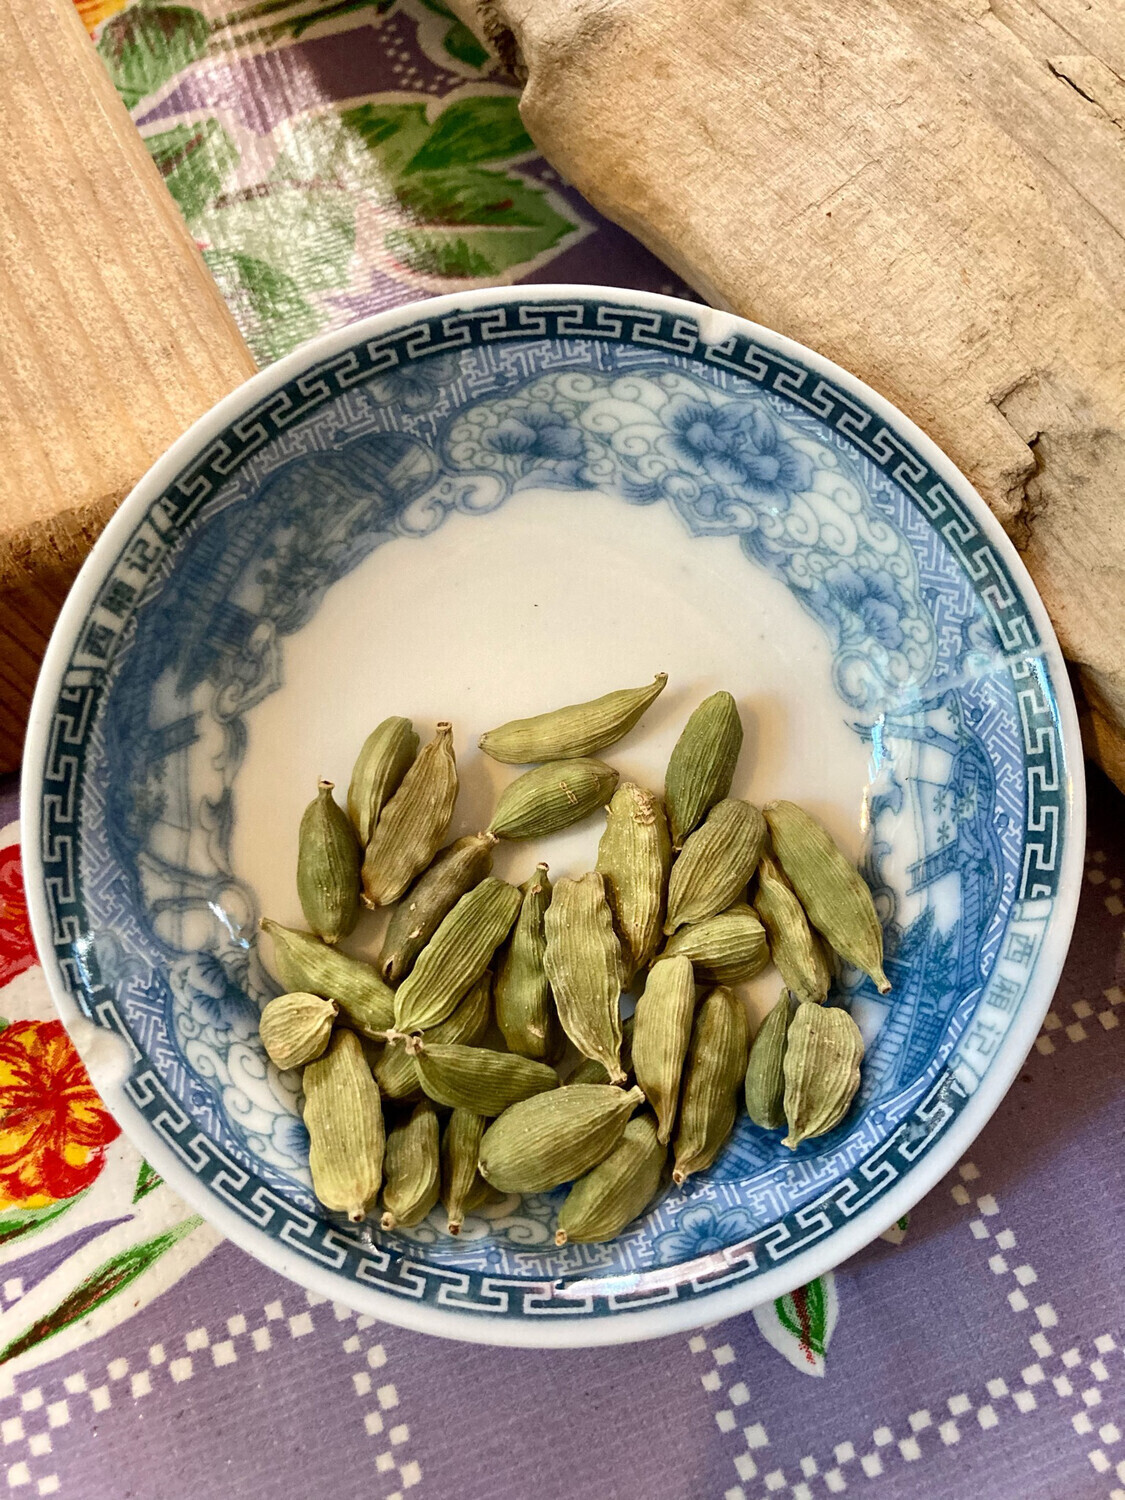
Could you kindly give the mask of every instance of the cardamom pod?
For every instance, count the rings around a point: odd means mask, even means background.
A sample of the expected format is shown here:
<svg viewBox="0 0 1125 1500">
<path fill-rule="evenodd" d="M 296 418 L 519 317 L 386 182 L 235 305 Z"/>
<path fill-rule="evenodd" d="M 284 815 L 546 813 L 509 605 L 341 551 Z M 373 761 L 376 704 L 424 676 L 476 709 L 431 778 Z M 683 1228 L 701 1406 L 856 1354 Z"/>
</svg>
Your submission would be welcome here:
<svg viewBox="0 0 1125 1500">
<path fill-rule="evenodd" d="M 353 932 L 358 918 L 361 851 L 351 822 L 332 796 L 334 782 L 320 779 L 316 798 L 306 808 L 301 820 L 298 843 L 297 890 L 303 913 L 310 927 L 329 945 Z"/>
<path fill-rule="evenodd" d="M 860 1066 L 864 1053 L 863 1037 L 848 1012 L 838 1007 L 801 1004 L 790 1025 L 784 1064 L 784 1110 L 789 1129 L 783 1144 L 794 1149 L 803 1140 L 826 1134 L 837 1126 L 845 1116 L 860 1085 Z"/>
<path fill-rule="evenodd" d="M 520 839 L 550 835 L 577 823 L 608 801 L 617 783 L 618 773 L 601 761 L 589 758 L 548 762 L 524 773 L 503 789 L 488 830 L 501 838 Z"/>
<path fill-rule="evenodd" d="M 822 1003 L 827 995 L 828 977 L 823 954 L 799 900 L 777 864 L 768 854 L 763 854 L 759 864 L 755 909 L 767 933 L 771 958 L 788 988 L 799 1001 Z"/>
<path fill-rule="evenodd" d="M 366 1036 L 380 1039 L 394 1024 L 394 993 L 372 966 L 341 952 L 309 934 L 285 927 L 269 918 L 262 918 L 259 925 L 273 940 L 274 969 L 286 992 L 305 991 L 336 1001 L 352 1026 Z"/>
<path fill-rule="evenodd" d="M 636 1080 L 656 1114 L 661 1145 L 667 1145 L 674 1126 L 682 1072 L 691 1037 L 695 1000 L 695 983 L 691 961 L 685 955 L 659 959 L 649 971 L 644 990 L 636 1005 L 632 1058 Z"/>
<path fill-rule="evenodd" d="M 351 1222 L 362 1222 L 374 1203 L 381 1184 L 385 1140 L 379 1092 L 367 1064 L 358 1037 L 351 1031 L 337 1030 L 325 1055 L 305 1067 L 302 1080 L 305 1100 L 303 1119 L 310 1138 L 310 1168 L 314 1191 L 320 1202 L 330 1210 L 346 1213 Z"/>
<path fill-rule="evenodd" d="M 321 1055 L 328 1045 L 337 1008 L 335 1003 L 307 992 L 294 992 L 279 996 L 269 1002 L 262 1011 L 259 1024 L 260 1036 L 268 1056 L 282 1070 L 303 1066 Z"/>
<path fill-rule="evenodd" d="M 834 978 L 834 956 L 822 936 L 814 929 L 810 928 L 813 940 L 814 968 L 816 979 L 815 989 L 818 993 L 821 989 L 827 997 Z"/>
<path fill-rule="evenodd" d="M 749 1028 L 746 1013 L 740 1000 L 727 988 L 719 986 L 703 1001 L 696 1015 L 684 1075 L 678 1126 L 673 1149 L 674 1162 L 673 1181 L 680 1186 L 689 1175 L 711 1166 L 733 1127 L 748 1060 Z"/>
<path fill-rule="evenodd" d="M 673 845 L 677 849 L 713 806 L 728 796 L 743 740 L 743 729 L 735 700 L 729 692 L 720 691 L 705 699 L 690 716 L 672 752 L 665 778 L 665 798 Z"/>
<path fill-rule="evenodd" d="M 379 962 L 380 971 L 389 983 L 396 984 L 407 975 L 415 960 L 458 899 L 491 872 L 493 860 L 492 851 L 497 841 L 494 835 L 482 833 L 460 838 L 438 853 L 433 862 L 393 910 L 385 934 Z"/>
<path fill-rule="evenodd" d="M 632 728 L 663 689 L 667 681 L 667 673 L 658 673 L 651 685 L 615 691 L 591 701 L 565 707 L 529 718 L 513 720 L 484 734 L 479 741 L 479 748 L 494 759 L 507 764 L 523 764 L 585 757 L 614 743 Z"/>
<path fill-rule="evenodd" d="M 470 989 L 447 1018 L 422 1034 L 423 1041 L 429 1043 L 457 1043 L 474 1046 L 482 1042 L 491 1022 L 491 975 L 487 971 Z M 414 1058 L 400 1039 L 387 1043 L 371 1068 L 384 1099 L 408 1100 L 420 1098 L 422 1093 Z"/>
<path fill-rule="evenodd" d="M 582 1058 L 565 1080 L 565 1086 L 582 1083 L 589 1084 L 606 1084 L 611 1081 L 608 1072 L 603 1064 L 595 1059 Z M 621 1065 L 627 1076 L 632 1069 L 632 1044 L 635 1016 L 631 1015 L 622 1021 L 622 1040 L 620 1052 Z"/>
<path fill-rule="evenodd" d="M 411 1227 L 424 1219 L 437 1202 L 440 1189 L 440 1152 L 438 1116 L 432 1103 L 425 1099 L 415 1105 L 408 1117 L 388 1132 L 385 1145 L 383 1197 L 385 1210 L 381 1218 L 381 1227 L 388 1231 L 401 1227 Z"/>
<path fill-rule="evenodd" d="M 620 933 L 629 978 L 648 963 L 655 953 L 661 937 L 667 884 L 671 865 L 671 845 L 664 808 L 651 793 L 632 783 L 620 783 L 606 810 L 606 828 L 599 842 L 596 869 L 605 879 L 606 893 Z"/>
<path fill-rule="evenodd" d="M 625 1074 L 620 1062 L 621 1026 L 619 1005 L 622 979 L 622 955 L 605 895 L 603 877 L 595 871 L 574 879 L 559 880 L 545 917 L 546 948 L 543 962 L 554 996 L 562 1028 L 582 1054 L 603 1063 L 612 1082 L 624 1082 Z"/>
<path fill-rule="evenodd" d="M 493 954 L 508 934 L 520 906 L 521 898 L 518 889 L 495 877 L 488 877 L 463 895 L 444 918 L 394 996 L 395 1026 L 402 1032 L 425 1031 L 445 1019 L 488 966 Z"/>
<path fill-rule="evenodd" d="M 883 970 L 883 933 L 869 888 L 855 867 L 847 860 L 825 829 L 800 807 L 786 800 L 768 804 L 765 814 L 778 861 L 804 907 L 809 920 L 844 959 L 870 975 L 880 993 L 888 993 L 892 987 Z"/>
<path fill-rule="evenodd" d="M 437 1103 L 456 1109 L 467 1109 L 487 1117 L 497 1117 L 512 1105 L 539 1093 L 558 1088 L 559 1080 L 554 1068 L 514 1054 L 460 1044 L 428 1043 L 415 1041 L 415 1061 L 420 1081 L 426 1094 Z"/>
<path fill-rule="evenodd" d="M 488 1183 L 505 1192 L 542 1192 L 579 1177 L 605 1159 L 621 1137 L 629 1118 L 645 1097 L 638 1086 L 627 1091 L 608 1085 L 574 1085 L 553 1092 L 541 1094 L 510 1107 L 486 1130 L 480 1147 L 479 1170 Z"/>
<path fill-rule="evenodd" d="M 547 1060 L 557 1052 L 559 1026 L 544 965 L 546 942 L 544 918 L 553 894 L 547 864 L 540 863 L 532 877 L 521 886 L 521 907 L 497 972 L 494 995 L 496 1019 L 509 1050 L 534 1059 Z"/>
<path fill-rule="evenodd" d="M 761 1128 L 771 1130 L 782 1128 L 786 1122 L 783 1104 L 784 1088 L 783 1066 L 786 1050 L 791 1011 L 789 989 L 783 989 L 779 1000 L 763 1020 L 752 1043 L 745 1079 L 745 1102 L 750 1119 Z"/>
<path fill-rule="evenodd" d="M 740 799 L 724 799 L 712 808 L 702 826 L 688 837 L 672 870 L 669 884 L 665 932 L 670 934 L 685 923 L 701 921 L 726 909 L 740 897 L 756 868 L 766 843 L 767 829 L 762 813 L 753 805 Z"/>
<path fill-rule="evenodd" d="M 458 777 L 449 722 L 438 723 L 435 738 L 424 747 L 405 774 L 397 790 L 383 808 L 366 851 L 362 867 L 363 901 L 371 907 L 387 906 L 398 900 L 416 876 L 432 862 L 451 820 L 458 789 Z"/>
<path fill-rule="evenodd" d="M 756 913 L 746 903 L 736 903 L 713 917 L 681 927 L 666 943 L 662 956 L 683 955 L 691 959 L 698 981 L 729 985 L 753 978 L 769 963 L 769 952 L 765 931 Z"/>
<path fill-rule="evenodd" d="M 347 794 L 347 810 L 362 847 L 369 845 L 383 807 L 396 790 L 417 755 L 419 738 L 409 719 L 395 716 L 383 720 L 365 740 L 355 763 Z"/>
<path fill-rule="evenodd" d="M 555 1243 L 560 1246 L 570 1241 L 582 1243 L 603 1242 L 614 1238 L 645 1210 L 659 1189 L 667 1155 L 666 1144 L 659 1139 L 655 1118 L 646 1111 L 629 1120 L 620 1140 L 607 1157 L 573 1184 L 559 1212 Z"/>
<path fill-rule="evenodd" d="M 487 1118 L 469 1110 L 454 1109 L 446 1125 L 441 1144 L 441 1199 L 447 1214 L 447 1230 L 452 1235 L 459 1235 L 466 1214 L 483 1202 L 492 1190 L 480 1175 L 477 1165 L 482 1137 L 487 1125 Z"/>
</svg>

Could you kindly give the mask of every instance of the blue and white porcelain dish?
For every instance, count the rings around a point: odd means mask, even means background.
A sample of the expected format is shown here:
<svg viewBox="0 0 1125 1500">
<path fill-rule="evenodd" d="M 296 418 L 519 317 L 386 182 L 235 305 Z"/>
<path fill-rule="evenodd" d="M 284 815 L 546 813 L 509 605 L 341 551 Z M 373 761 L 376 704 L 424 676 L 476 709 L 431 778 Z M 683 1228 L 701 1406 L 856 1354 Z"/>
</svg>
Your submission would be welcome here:
<svg viewBox="0 0 1125 1500">
<path fill-rule="evenodd" d="M 57 1003 L 106 1102 L 158 1172 L 237 1244 L 307 1287 L 389 1321 L 448 1336 L 520 1345 L 588 1345 L 653 1336 L 720 1319 L 785 1293 L 845 1259 L 899 1218 L 955 1163 L 1010 1085 L 1044 1015 L 1069 943 L 1081 870 L 1085 790 L 1074 707 L 1054 632 L 1018 557 L 965 479 L 910 421 L 839 367 L 769 331 L 693 304 L 639 292 L 567 286 L 483 291 L 399 308 L 319 339 L 252 379 L 202 419 L 149 471 L 110 523 L 69 597 L 47 655 L 33 709 L 24 772 L 25 854 L 34 933 Z M 636 730 L 606 755 L 626 776 L 657 788 L 683 718 L 704 695 L 724 686 L 738 698 L 748 732 L 733 791 L 756 800 L 790 796 L 818 814 L 865 869 L 885 925 L 890 996 L 848 971 L 837 988 L 869 1044 L 860 1098 L 842 1127 L 791 1152 L 743 1118 L 713 1169 L 673 1191 L 610 1246 L 553 1246 L 558 1193 L 491 1205 L 451 1239 L 440 1214 L 398 1235 L 353 1230 L 323 1216 L 311 1194 L 295 1076 L 268 1067 L 256 1035 L 259 1008 L 276 990 L 257 948 L 260 914 L 302 926 L 294 888 L 296 825 L 320 775 L 344 785 L 368 729 L 389 713 L 411 716 L 425 740 L 439 717 L 453 719 L 463 789 L 450 837 L 482 827 L 509 771 L 476 752 L 477 736 L 496 722 L 649 679 L 661 669 L 670 685 Z M 556 876 L 590 867 L 599 831 L 595 821 L 533 847 L 501 846 L 496 872 L 518 881 L 543 857 Z M 373 957 L 380 931 L 372 915 L 345 946 Z M 777 993 L 776 975 L 748 988 L 759 1015 Z"/>
</svg>

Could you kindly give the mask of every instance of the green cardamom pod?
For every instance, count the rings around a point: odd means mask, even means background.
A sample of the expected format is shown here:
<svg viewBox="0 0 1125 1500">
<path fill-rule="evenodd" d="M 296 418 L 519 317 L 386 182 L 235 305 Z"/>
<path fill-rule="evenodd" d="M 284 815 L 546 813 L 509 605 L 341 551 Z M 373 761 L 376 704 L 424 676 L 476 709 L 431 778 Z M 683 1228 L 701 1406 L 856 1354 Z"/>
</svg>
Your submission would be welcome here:
<svg viewBox="0 0 1125 1500">
<path fill-rule="evenodd" d="M 502 791 L 488 830 L 501 838 L 522 839 L 551 835 L 573 825 L 606 804 L 612 795 L 618 779 L 618 773 L 598 759 L 584 758 L 555 761 L 538 766 L 520 776 Z"/>
<path fill-rule="evenodd" d="M 664 919 L 666 890 L 671 866 L 671 845 L 664 808 L 654 796 L 633 783 L 620 784 L 606 809 L 606 827 L 598 846 L 596 870 L 604 876 L 607 897 L 616 920 L 630 977 L 650 962 L 659 944 Z"/>
<path fill-rule="evenodd" d="M 418 753 L 419 738 L 410 720 L 402 717 L 389 717 L 380 723 L 365 740 L 354 766 L 347 795 L 347 810 L 362 847 L 369 845 L 383 807 L 397 789 Z"/>
<path fill-rule="evenodd" d="M 701 921 L 726 909 L 741 896 L 756 868 L 767 840 L 767 828 L 762 813 L 753 805 L 740 799 L 727 799 L 715 804 L 700 828 L 688 836 L 672 870 L 669 884 L 665 932 L 670 934 L 685 923 Z"/>
<path fill-rule="evenodd" d="M 806 911 L 809 920 L 845 960 L 869 974 L 881 994 L 889 992 L 892 987 L 883 970 L 883 933 L 870 891 L 857 869 L 844 856 L 826 830 L 799 806 L 789 801 L 777 801 L 766 806 L 765 813 L 777 859 Z"/>
<path fill-rule="evenodd" d="M 441 1199 L 447 1214 L 447 1230 L 452 1235 L 459 1235 L 466 1214 L 486 1200 L 492 1190 L 479 1173 L 477 1166 L 482 1138 L 487 1125 L 485 1117 L 469 1110 L 454 1109 L 446 1125 L 441 1144 Z"/>
<path fill-rule="evenodd" d="M 305 991 L 336 1001 L 354 1028 L 366 1036 L 379 1038 L 394 1025 L 394 993 L 372 966 L 341 952 L 309 934 L 285 927 L 269 918 L 262 918 L 259 925 L 273 940 L 274 969 L 286 992 Z"/>
<path fill-rule="evenodd" d="M 763 1020 L 752 1043 L 745 1079 L 745 1102 L 750 1119 L 761 1128 L 771 1130 L 782 1128 L 786 1122 L 783 1104 L 784 1088 L 783 1065 L 786 1051 L 791 1009 L 789 989 L 783 989 L 779 1000 Z"/>
<path fill-rule="evenodd" d="M 305 1100 L 303 1119 L 310 1138 L 310 1168 L 314 1191 L 319 1201 L 332 1211 L 345 1213 L 352 1222 L 361 1222 L 373 1206 L 381 1184 L 385 1140 L 380 1098 L 357 1035 L 347 1030 L 337 1030 L 325 1055 L 305 1067 L 302 1080 Z"/>
<path fill-rule="evenodd" d="M 679 1096 L 681 1077 L 691 1038 L 695 1001 L 695 983 L 691 961 L 682 955 L 659 959 L 649 971 L 644 990 L 636 1005 L 632 1058 L 636 1080 L 656 1114 L 661 1144 L 666 1145 L 671 1138 Z"/>
<path fill-rule="evenodd" d="M 646 1209 L 658 1192 L 667 1155 L 667 1146 L 660 1140 L 654 1116 L 646 1111 L 629 1120 L 620 1140 L 607 1157 L 573 1184 L 559 1212 L 555 1243 L 560 1246 L 570 1241 L 581 1243 L 604 1242 L 614 1238 Z"/>
<path fill-rule="evenodd" d="M 495 877 L 488 877 L 463 895 L 444 918 L 394 996 L 395 1026 L 402 1032 L 426 1031 L 445 1019 L 488 967 L 493 954 L 504 940 L 517 916 L 521 900 L 518 889 Z"/>
<path fill-rule="evenodd" d="M 770 956 L 789 990 L 800 1002 L 822 1003 L 828 994 L 828 976 L 823 953 L 798 898 L 776 862 L 766 853 L 759 862 L 755 909 L 768 935 Z"/>
<path fill-rule="evenodd" d="M 352 824 L 332 796 L 334 782 L 320 780 L 316 798 L 307 806 L 301 820 L 298 844 L 297 889 L 303 913 L 310 927 L 329 945 L 353 932 L 358 917 L 361 852 Z"/>
<path fill-rule="evenodd" d="M 262 1011 L 259 1024 L 260 1037 L 270 1059 L 282 1070 L 303 1066 L 321 1055 L 328 1045 L 337 1008 L 335 1003 L 307 992 L 294 992 L 279 996 L 269 1002 Z"/>
<path fill-rule="evenodd" d="M 487 971 L 470 989 L 447 1018 L 422 1034 L 423 1041 L 429 1043 L 457 1043 L 472 1046 L 479 1045 L 488 1031 L 492 1017 L 491 995 L 492 977 Z M 414 1058 L 400 1039 L 387 1043 L 374 1063 L 372 1070 L 383 1098 L 398 1101 L 420 1098 L 422 1093 Z"/>
<path fill-rule="evenodd" d="M 859 1087 L 864 1045 L 861 1033 L 847 1011 L 837 1007 L 800 1004 L 790 1025 L 784 1063 L 784 1109 L 789 1128 L 783 1144 L 794 1149 L 801 1141 L 828 1133 L 844 1119 Z"/>
<path fill-rule="evenodd" d="M 743 1003 L 727 988 L 719 986 L 703 1001 L 696 1015 L 684 1075 L 678 1126 L 673 1148 L 674 1163 L 673 1181 L 680 1186 L 688 1176 L 711 1166 L 733 1128 L 748 1061 L 749 1027 Z"/>
<path fill-rule="evenodd" d="M 533 1097 L 510 1107 L 486 1130 L 480 1148 L 479 1168 L 484 1179 L 503 1192 L 540 1193 L 579 1177 L 605 1159 L 621 1137 L 629 1118 L 645 1097 L 638 1086 L 627 1091 L 610 1085 L 575 1085 Z"/>
<path fill-rule="evenodd" d="M 433 862 L 393 910 L 386 931 L 379 962 L 380 971 L 390 984 L 397 984 L 407 975 L 417 957 L 458 899 L 491 872 L 493 860 L 492 851 L 497 841 L 494 835 L 482 833 L 458 839 L 437 854 Z"/>
<path fill-rule="evenodd" d="M 736 903 L 715 916 L 681 927 L 666 943 L 662 956 L 684 955 L 690 959 L 698 981 L 726 985 L 743 982 L 757 975 L 769 963 L 769 951 L 765 931 L 756 913 L 746 903 Z"/>
<path fill-rule="evenodd" d="M 603 1064 L 595 1059 L 582 1058 L 564 1082 L 566 1086 L 582 1083 L 589 1084 L 606 1084 L 611 1081 L 608 1072 Z M 621 1065 L 627 1080 L 632 1067 L 632 1041 L 635 1021 L 635 1017 L 631 1015 L 622 1021 L 622 1040 L 620 1052 Z"/>
<path fill-rule="evenodd" d="M 451 821 L 459 785 L 450 723 L 440 722 L 435 737 L 419 753 L 381 813 L 367 848 L 362 867 L 363 901 L 371 907 L 387 906 L 398 900 L 418 874 L 432 862 Z"/>
<path fill-rule="evenodd" d="M 484 734 L 479 741 L 479 748 L 494 759 L 507 764 L 525 764 L 589 756 L 614 743 L 632 728 L 663 689 L 667 681 L 667 674 L 659 672 L 651 685 L 615 691 L 591 701 L 558 709 L 529 718 L 514 720 Z"/>
<path fill-rule="evenodd" d="M 712 807 L 728 797 L 743 739 L 743 729 L 735 700 L 729 692 L 720 691 L 705 699 L 690 716 L 672 752 L 665 778 L 665 800 L 673 844 L 677 849 Z"/>
<path fill-rule="evenodd" d="M 563 1030 L 584 1056 L 603 1063 L 613 1083 L 624 1082 L 625 1074 L 620 1062 L 621 1025 L 619 1008 L 623 963 L 600 873 L 590 872 L 576 879 L 559 880 L 545 918 L 546 947 L 544 962 Z"/>
<path fill-rule="evenodd" d="M 834 956 L 822 936 L 815 929 L 811 929 L 813 941 L 814 965 L 816 976 L 815 988 L 818 993 L 822 991 L 827 996 L 834 978 Z"/>
<path fill-rule="evenodd" d="M 415 1105 L 408 1117 L 388 1132 L 385 1145 L 383 1196 L 385 1211 L 380 1219 L 383 1230 L 414 1226 L 427 1216 L 438 1200 L 440 1188 L 440 1133 L 437 1113 L 432 1103 L 426 1098 Z"/>
<path fill-rule="evenodd" d="M 534 1059 L 545 1060 L 555 1055 L 558 1049 L 559 1027 L 544 963 L 546 945 L 545 915 L 553 895 L 547 865 L 541 862 L 532 877 L 521 886 L 521 907 L 497 971 L 494 995 L 496 1019 L 509 1050 Z"/>
<path fill-rule="evenodd" d="M 489 1117 L 498 1116 L 512 1105 L 539 1093 L 558 1088 L 559 1080 L 556 1071 L 547 1065 L 513 1054 L 459 1044 L 435 1044 L 417 1041 L 413 1042 L 418 1075 L 425 1093 L 436 1102 L 452 1109 L 465 1109 Z"/>
</svg>

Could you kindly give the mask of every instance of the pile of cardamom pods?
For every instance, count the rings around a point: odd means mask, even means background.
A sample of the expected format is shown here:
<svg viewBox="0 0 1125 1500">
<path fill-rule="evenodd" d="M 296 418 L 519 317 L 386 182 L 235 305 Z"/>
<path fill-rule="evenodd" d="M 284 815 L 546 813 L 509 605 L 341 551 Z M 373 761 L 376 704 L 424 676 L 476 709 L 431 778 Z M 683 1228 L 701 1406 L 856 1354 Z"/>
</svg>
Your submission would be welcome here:
<svg viewBox="0 0 1125 1500">
<path fill-rule="evenodd" d="M 834 953 L 868 973 L 884 993 L 881 928 L 866 884 L 819 824 L 791 801 L 758 807 L 728 795 L 744 732 L 730 693 L 713 693 L 691 715 L 669 759 L 662 802 L 594 756 L 632 729 L 667 682 L 662 673 L 650 684 L 504 725 L 483 735 L 480 750 L 503 764 L 532 766 L 503 789 L 488 829 L 442 847 L 459 788 L 450 724 L 423 748 L 409 719 L 389 717 L 364 742 L 342 810 L 323 780 L 300 826 L 297 886 L 309 933 L 263 919 L 283 993 L 262 1011 L 260 1038 L 279 1069 L 301 1068 L 313 1188 L 326 1208 L 363 1222 L 383 1192 L 382 1228 L 414 1226 L 442 1200 L 452 1235 L 472 1210 L 510 1193 L 538 1193 L 572 1183 L 559 1214 L 556 1243 L 610 1240 L 647 1208 L 670 1176 L 677 1185 L 711 1165 L 733 1129 L 742 1094 L 752 1122 L 766 1130 L 787 1128 L 787 1147 L 831 1130 L 843 1120 L 859 1085 L 863 1040 L 846 1009 L 826 1005 Z M 541 863 L 519 889 L 489 874 L 498 839 L 525 840 L 558 832 L 604 808 L 606 821 L 593 871 L 552 884 Z M 746 1008 L 729 987 L 756 975 L 772 959 L 786 985 L 751 1046 Z M 347 955 L 336 945 L 354 929 L 361 905 L 393 908 L 377 967 Z M 621 996 L 639 990 L 634 1015 L 622 1024 Z M 570 1042 L 580 1057 L 564 1080 L 558 1070 Z M 484 1045 L 495 1024 L 506 1050 Z"/>
</svg>

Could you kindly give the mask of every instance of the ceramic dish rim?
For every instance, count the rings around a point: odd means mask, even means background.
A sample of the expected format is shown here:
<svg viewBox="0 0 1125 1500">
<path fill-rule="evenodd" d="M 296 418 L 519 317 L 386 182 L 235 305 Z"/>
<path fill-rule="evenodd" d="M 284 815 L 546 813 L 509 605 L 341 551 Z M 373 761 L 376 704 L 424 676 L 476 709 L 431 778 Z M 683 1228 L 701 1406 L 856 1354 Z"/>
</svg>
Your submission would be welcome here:
<svg viewBox="0 0 1125 1500">
<path fill-rule="evenodd" d="M 1020 556 L 978 493 L 942 450 L 893 404 L 833 361 L 776 332 L 736 315 L 665 294 L 599 285 L 544 283 L 461 291 L 400 305 L 316 337 L 244 382 L 195 421 L 155 462 L 120 504 L 96 543 L 64 602 L 43 661 L 30 713 L 20 788 L 23 855 L 31 928 L 52 998 L 101 1096 L 134 1145 L 184 1200 L 248 1254 L 299 1285 L 392 1324 L 425 1333 L 485 1344 L 543 1348 L 593 1347 L 660 1337 L 723 1320 L 774 1300 L 848 1260 L 902 1217 L 955 1165 L 1005 1097 L 1038 1033 L 1068 952 L 1081 888 L 1085 821 L 1085 781 L 1078 718 L 1066 668 L 1051 621 Z M 1047 935 L 1020 1008 L 994 1062 L 946 1134 L 875 1203 L 789 1262 L 730 1288 L 639 1310 L 616 1310 L 596 1318 L 497 1317 L 408 1301 L 346 1279 L 289 1249 L 230 1208 L 180 1161 L 126 1093 L 121 1046 L 98 1047 L 108 1033 L 85 1018 L 64 986 L 53 946 L 41 855 L 43 775 L 55 705 L 77 635 L 124 541 L 152 502 L 208 443 L 247 410 L 311 366 L 414 321 L 510 302 L 573 302 L 577 300 L 608 303 L 690 317 L 709 345 L 738 331 L 836 383 L 864 403 L 919 453 L 955 494 L 1004 561 L 1041 636 L 1041 652 L 1049 664 L 1060 732 L 1067 815 L 1058 889 Z"/>
</svg>

